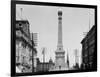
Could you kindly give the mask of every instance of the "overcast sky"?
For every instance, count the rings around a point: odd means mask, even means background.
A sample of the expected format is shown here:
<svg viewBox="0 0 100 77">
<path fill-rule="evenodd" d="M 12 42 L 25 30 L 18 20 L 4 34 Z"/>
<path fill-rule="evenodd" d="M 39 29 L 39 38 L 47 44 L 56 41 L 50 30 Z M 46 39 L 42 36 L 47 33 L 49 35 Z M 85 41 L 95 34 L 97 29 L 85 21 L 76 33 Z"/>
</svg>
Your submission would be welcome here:
<svg viewBox="0 0 100 77">
<path fill-rule="evenodd" d="M 34 33 L 38 33 L 38 44 L 37 48 L 38 52 L 37 56 L 39 57 L 41 61 L 43 61 L 42 59 L 43 55 L 42 54 L 42 48 L 45 47 L 46 47 L 46 61 L 50 61 L 49 60 L 51 56 L 54 62 L 55 60 L 55 52 L 57 48 L 58 32 L 58 10 L 61 9 L 63 13 L 62 17 L 62 21 L 63 41 L 63 47 L 65 51 L 65 60 L 67 55 L 67 51 L 68 49 L 70 65 L 71 66 L 73 65 L 75 61 L 74 56 L 75 58 L 74 53 L 75 53 L 74 50 L 77 49 L 79 50 L 79 59 L 80 57 L 79 63 L 81 63 L 81 54 L 82 46 L 80 42 L 82 41 L 83 37 L 84 37 L 83 32 L 85 32 L 89 31 L 89 18 L 90 20 L 90 29 L 94 24 L 94 9 L 82 8 L 63 7 L 46 6 L 32 5 L 16 5 L 16 19 L 21 19 L 19 18 L 27 19 L 29 21 L 30 25 L 30 31 Z M 20 8 L 23 8 L 22 14 Z"/>
</svg>

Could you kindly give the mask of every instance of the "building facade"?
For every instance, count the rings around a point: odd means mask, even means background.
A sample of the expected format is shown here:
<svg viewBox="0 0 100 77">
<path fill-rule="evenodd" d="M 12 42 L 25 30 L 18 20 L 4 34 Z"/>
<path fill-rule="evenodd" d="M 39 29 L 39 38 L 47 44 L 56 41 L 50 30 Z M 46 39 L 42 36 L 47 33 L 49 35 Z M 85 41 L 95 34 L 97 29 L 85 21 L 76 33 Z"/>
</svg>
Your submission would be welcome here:
<svg viewBox="0 0 100 77">
<path fill-rule="evenodd" d="M 37 36 L 38 34 L 37 33 L 33 33 L 33 40 L 34 42 L 36 48 L 38 44 Z"/>
<path fill-rule="evenodd" d="M 52 60 L 51 58 L 49 61 L 50 62 L 40 62 L 39 58 L 37 58 L 37 72 L 44 72 L 51 71 L 54 65 L 53 61 Z"/>
<path fill-rule="evenodd" d="M 24 69 L 24 72 L 32 72 L 32 69 L 34 65 L 34 57 L 36 56 L 37 52 L 35 48 L 34 49 L 34 45 L 35 47 L 34 42 L 31 38 L 30 31 L 30 27 L 29 29 L 30 26 L 28 21 L 26 20 L 16 20 L 16 64 L 19 63 L 21 64 Z"/>
<path fill-rule="evenodd" d="M 95 69 L 97 66 L 97 57 L 96 59 L 97 55 L 96 57 L 97 52 L 96 47 L 96 26 L 94 25 L 90 30 L 85 37 L 81 42 L 82 46 L 82 67 L 81 65 L 82 69 Z"/>
</svg>

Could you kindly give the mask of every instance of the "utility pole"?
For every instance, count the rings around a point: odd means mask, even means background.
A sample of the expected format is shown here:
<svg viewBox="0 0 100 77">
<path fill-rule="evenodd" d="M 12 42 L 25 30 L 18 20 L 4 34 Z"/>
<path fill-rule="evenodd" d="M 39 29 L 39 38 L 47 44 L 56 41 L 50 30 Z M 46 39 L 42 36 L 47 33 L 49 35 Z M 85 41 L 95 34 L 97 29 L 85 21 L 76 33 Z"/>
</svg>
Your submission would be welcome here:
<svg viewBox="0 0 100 77">
<path fill-rule="evenodd" d="M 44 72 L 44 68 L 45 58 L 45 49 L 44 47 L 42 51 L 43 57 L 43 70 Z"/>
<path fill-rule="evenodd" d="M 67 51 L 67 65 L 69 69 L 69 60 L 68 49 Z"/>
<path fill-rule="evenodd" d="M 79 65 L 79 54 L 78 49 L 75 49 L 75 63 L 77 68 L 79 67 L 76 65 Z"/>
<path fill-rule="evenodd" d="M 32 72 L 34 72 L 34 55 L 33 44 L 33 32 L 32 34 Z"/>
<path fill-rule="evenodd" d="M 78 59 L 77 60 L 78 57 L 78 53 L 77 55 L 78 51 L 79 50 L 75 49 L 75 63 L 77 63 Z"/>
</svg>

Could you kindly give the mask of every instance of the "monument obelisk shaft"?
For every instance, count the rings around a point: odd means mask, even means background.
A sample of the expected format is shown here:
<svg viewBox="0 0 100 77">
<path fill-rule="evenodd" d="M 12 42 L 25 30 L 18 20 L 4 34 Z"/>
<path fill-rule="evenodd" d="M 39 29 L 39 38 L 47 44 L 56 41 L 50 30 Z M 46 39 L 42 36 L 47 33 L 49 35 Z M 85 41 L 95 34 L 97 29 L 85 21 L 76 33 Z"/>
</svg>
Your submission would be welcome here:
<svg viewBox="0 0 100 77">
<path fill-rule="evenodd" d="M 62 40 L 62 12 L 59 11 L 58 14 L 59 18 L 58 16 L 58 44 L 57 48 L 62 48 L 63 47 Z"/>
<path fill-rule="evenodd" d="M 63 49 L 62 34 L 62 11 L 58 11 L 58 39 L 57 50 L 55 52 L 56 58 L 55 56 L 56 59 L 55 64 L 55 68 L 57 68 L 59 70 L 65 66 L 65 51 Z"/>
</svg>

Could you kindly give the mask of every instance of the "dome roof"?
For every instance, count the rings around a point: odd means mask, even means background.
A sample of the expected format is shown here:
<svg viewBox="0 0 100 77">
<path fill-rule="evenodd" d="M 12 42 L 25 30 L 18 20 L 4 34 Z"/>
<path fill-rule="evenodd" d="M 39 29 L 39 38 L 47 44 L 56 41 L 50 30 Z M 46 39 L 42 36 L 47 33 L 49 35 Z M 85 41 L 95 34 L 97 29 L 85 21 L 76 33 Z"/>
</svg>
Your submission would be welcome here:
<svg viewBox="0 0 100 77">
<path fill-rule="evenodd" d="M 53 63 L 52 59 L 50 57 L 49 62 L 52 63 Z"/>
</svg>

